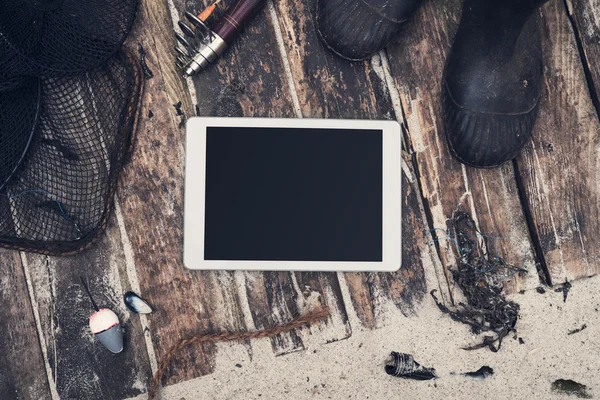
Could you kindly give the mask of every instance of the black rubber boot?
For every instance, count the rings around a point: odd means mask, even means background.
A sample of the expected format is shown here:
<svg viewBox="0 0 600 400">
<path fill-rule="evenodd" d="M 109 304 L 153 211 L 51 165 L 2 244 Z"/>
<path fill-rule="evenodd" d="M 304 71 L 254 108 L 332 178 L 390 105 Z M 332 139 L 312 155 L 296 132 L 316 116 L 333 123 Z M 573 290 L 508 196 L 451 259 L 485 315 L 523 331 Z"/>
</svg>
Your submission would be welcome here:
<svg viewBox="0 0 600 400">
<path fill-rule="evenodd" d="M 530 137 L 537 116 L 543 67 L 537 8 L 549 0 L 465 0 L 462 17 L 447 63 L 443 80 L 443 89 L 447 140 L 452 154 L 461 162 L 474 167 L 489 168 L 498 166 L 516 157 Z"/>
<path fill-rule="evenodd" d="M 423 0 L 317 0 L 316 15 L 317 31 L 327 47 L 340 56 L 351 61 L 360 61 L 368 58 L 382 49 L 397 35 L 402 24 L 411 16 Z"/>
</svg>

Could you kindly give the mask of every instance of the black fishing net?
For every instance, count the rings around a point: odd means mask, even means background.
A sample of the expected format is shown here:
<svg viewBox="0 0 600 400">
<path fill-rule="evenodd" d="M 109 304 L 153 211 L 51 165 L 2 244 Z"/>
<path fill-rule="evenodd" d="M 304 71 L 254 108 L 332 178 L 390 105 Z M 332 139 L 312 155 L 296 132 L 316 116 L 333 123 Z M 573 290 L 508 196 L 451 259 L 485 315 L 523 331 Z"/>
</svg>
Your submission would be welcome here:
<svg viewBox="0 0 600 400">
<path fill-rule="evenodd" d="M 67 254 L 85 249 L 106 225 L 118 177 L 130 150 L 141 90 L 141 74 L 137 60 L 119 49 L 134 20 L 136 0 L 88 0 L 83 2 L 68 0 L 0 0 L 0 246 L 51 254 Z"/>
<path fill-rule="evenodd" d="M 16 85 L 10 90 L 0 91 L 0 132 L 3 132 L 0 136 L 0 191 L 5 184 L 16 171 L 24 157 L 34 132 L 40 108 L 41 90 L 40 80 L 36 78 L 29 78 Z"/>
<path fill-rule="evenodd" d="M 7 77 L 30 75 L 51 75 L 76 73 L 101 65 L 119 49 L 131 27 L 135 18 L 136 0 L 0 0 L 0 40 L 5 51 L 0 50 L 0 81 L 5 81 Z"/>
</svg>

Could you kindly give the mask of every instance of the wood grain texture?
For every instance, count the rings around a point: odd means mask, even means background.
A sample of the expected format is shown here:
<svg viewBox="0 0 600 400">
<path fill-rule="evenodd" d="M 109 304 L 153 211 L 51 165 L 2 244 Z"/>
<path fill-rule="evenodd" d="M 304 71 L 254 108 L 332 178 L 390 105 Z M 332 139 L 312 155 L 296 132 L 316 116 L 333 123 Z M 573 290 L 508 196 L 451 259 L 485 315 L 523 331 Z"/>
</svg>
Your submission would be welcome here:
<svg viewBox="0 0 600 400">
<path fill-rule="evenodd" d="M 141 2 L 137 22 L 126 45 L 135 50 L 140 43 L 147 53 L 147 63 L 155 76 L 146 82 L 135 150 L 130 163 L 125 170 L 119 193 L 124 223 L 133 253 L 133 258 L 142 294 L 154 307 L 155 312 L 148 316 L 150 333 L 156 355 L 159 359 L 170 346 L 181 338 L 204 332 L 219 330 L 246 330 L 239 307 L 239 300 L 236 288 L 231 283 L 231 275 L 227 273 L 198 273 L 185 270 L 182 261 L 183 217 L 183 175 L 184 171 L 185 119 L 194 113 L 193 103 L 184 81 L 175 69 L 174 34 L 168 1 Z M 183 351 L 165 383 L 188 379 L 212 372 L 214 367 L 215 345 L 209 344 Z"/>
<path fill-rule="evenodd" d="M 457 0 L 440 0 L 425 2 L 404 28 L 394 43 L 387 48 L 391 69 L 406 119 L 408 134 L 408 147 L 415 158 L 426 209 L 434 230 L 427 236 L 435 242 L 444 266 L 449 269 L 456 265 L 456 247 L 451 239 L 451 220 L 457 212 L 466 212 L 473 217 L 481 233 L 493 236 L 487 242 L 480 237 L 479 244 L 482 251 L 501 256 L 508 262 L 526 268 L 530 274 L 523 280 L 508 280 L 507 285 L 511 291 L 534 286 L 538 284 L 533 250 L 517 190 L 514 173 L 510 164 L 498 169 L 480 170 L 463 166 L 450 156 L 444 134 L 444 124 L 441 97 L 441 80 L 446 57 L 459 21 L 462 1 Z"/>
<path fill-rule="evenodd" d="M 0 251 L 0 267 L 2 274 L 0 281 L 0 319 L 4 327 L 4 332 L 0 339 L 0 399 L 21 399 L 25 400 L 44 399 L 50 399 L 50 392 L 34 316 L 20 257 L 18 252 Z"/>
<path fill-rule="evenodd" d="M 335 55 L 323 45 L 318 36 L 316 23 L 312 12 L 316 6 L 316 0 L 304 0 L 298 1 L 284 0 L 275 2 L 279 22 L 286 52 L 302 112 L 303 118 L 389 119 L 395 119 L 394 111 L 384 79 L 382 65 L 377 57 L 374 64 L 369 62 L 352 63 Z"/>
<path fill-rule="evenodd" d="M 437 278 L 437 282 L 426 282 L 426 270 L 435 277 L 436 263 L 441 264 L 438 256 L 427 234 L 427 221 L 423 213 L 420 194 L 416 176 L 412 167 L 405 163 L 411 161 L 411 155 L 403 154 L 404 164 L 402 179 L 402 205 L 403 209 L 402 220 L 402 265 L 398 271 L 391 273 L 346 273 L 345 278 L 352 295 L 352 303 L 358 316 L 366 327 L 375 328 L 382 323 L 382 315 L 385 311 L 385 301 L 390 300 L 406 317 L 418 313 L 418 306 L 427 292 L 436 289 L 440 290 L 443 300 L 450 301 L 444 297 L 449 290 L 445 277 Z"/>
<path fill-rule="evenodd" d="M 568 14 L 572 17 L 572 22 L 575 29 L 575 35 L 580 41 L 582 54 L 585 64 L 589 71 L 590 85 L 593 91 L 592 95 L 595 102 L 598 102 L 598 91 L 600 87 L 600 0 L 571 0 L 566 2 Z M 597 112 L 600 104 L 596 103 Z"/>
<path fill-rule="evenodd" d="M 553 282 L 558 283 L 600 272 L 600 250 L 597 245 L 597 234 L 600 227 L 600 161 L 599 144 L 600 124 L 590 94 L 573 30 L 563 2 L 550 2 L 541 9 L 544 38 L 544 59 L 545 67 L 539 116 L 533 134 L 533 140 L 518 160 L 535 226 L 538 232 L 544 256 Z M 587 47 L 592 54 L 597 48 Z M 584 7 L 577 12 L 585 12 Z"/>
<path fill-rule="evenodd" d="M 274 36 L 268 16 L 263 9 L 245 29 L 244 34 L 238 38 L 217 63 L 193 78 L 197 94 L 197 111 L 203 116 L 240 117 L 246 116 L 267 117 L 293 117 L 294 113 L 290 95 L 285 80 Z M 294 274 L 286 271 L 261 274 L 241 274 L 245 280 L 246 298 L 251 311 L 254 326 L 259 329 L 288 321 L 299 314 L 298 301 L 301 295 L 293 285 Z M 292 331 L 277 336 L 271 340 L 275 354 L 280 355 L 305 349 L 298 332 Z M 218 18 L 231 2 L 224 2 L 212 18 Z M 198 13 L 210 2 L 196 4 L 190 11 Z M 174 1 L 180 16 L 186 9 L 182 1 Z"/>
<path fill-rule="evenodd" d="M 269 13 L 263 10 L 246 28 L 243 34 L 216 64 L 194 77 L 199 113 L 205 116 L 218 116 L 295 117 L 294 106 L 277 45 L 274 29 Z M 335 288 L 338 280 L 320 276 L 304 277 L 302 273 L 280 272 L 272 272 L 261 274 L 241 274 L 245 279 L 246 297 L 255 327 L 260 328 L 288 321 L 318 304 L 328 304 L 335 313 L 323 325 L 323 335 L 331 342 L 349 337 L 350 329 L 344 307 L 340 305 L 339 288 Z M 278 336 L 272 340 L 273 351 L 278 355 L 303 350 L 304 344 L 299 332 L 293 331 Z M 174 1 L 181 15 L 184 11 L 182 2 Z M 198 12 L 202 6 L 197 4 L 191 11 Z M 300 329 L 305 332 L 310 335 L 310 329 Z M 220 9 L 220 13 L 227 7 L 226 3 Z"/>
<path fill-rule="evenodd" d="M 371 62 L 351 63 L 336 56 L 324 46 L 319 39 L 312 13 L 316 2 L 312 0 L 274 2 L 294 85 L 303 117 L 314 118 L 381 119 L 396 119 L 381 60 L 377 55 Z M 405 190 L 403 220 L 404 224 L 403 238 L 412 245 L 404 248 L 402 269 L 392 274 L 368 274 L 358 273 L 346 274 L 346 281 L 350 290 L 354 307 L 362 323 L 372 328 L 377 325 L 378 303 L 391 299 L 401 310 L 406 311 L 420 301 L 425 291 L 423 266 L 421 262 L 421 250 L 427 251 L 423 241 L 421 226 L 423 219 L 418 217 L 419 210 L 411 205 L 410 194 Z M 420 225 L 412 225 L 415 220 L 421 220 Z"/>
<path fill-rule="evenodd" d="M 242 272 L 246 288 L 248 304 L 252 315 L 252 319 L 257 329 L 262 329 L 279 324 L 288 320 L 290 316 L 299 314 L 298 301 L 300 297 L 292 285 L 292 274 L 287 272 L 248 272 Z M 271 339 L 271 344 L 273 351 L 276 355 L 282 355 L 293 352 L 304 350 L 304 344 L 299 332 L 295 331 L 278 335 Z"/>
<path fill-rule="evenodd" d="M 122 298 L 126 285 L 124 258 L 120 234 L 114 216 L 110 220 L 108 230 L 95 246 L 80 255 L 60 258 L 29 254 L 23 256 L 31 279 L 43 337 L 43 343 L 57 391 L 61 399 L 91 399 L 126 398 L 145 392 L 150 378 L 150 367 L 139 321 L 125 307 Z M 88 320 L 94 310 L 81 282 L 80 276 L 86 280 L 98 306 L 112 309 L 119 317 L 125 337 L 124 351 L 117 355 L 112 354 L 97 341 L 89 329 Z"/>
</svg>

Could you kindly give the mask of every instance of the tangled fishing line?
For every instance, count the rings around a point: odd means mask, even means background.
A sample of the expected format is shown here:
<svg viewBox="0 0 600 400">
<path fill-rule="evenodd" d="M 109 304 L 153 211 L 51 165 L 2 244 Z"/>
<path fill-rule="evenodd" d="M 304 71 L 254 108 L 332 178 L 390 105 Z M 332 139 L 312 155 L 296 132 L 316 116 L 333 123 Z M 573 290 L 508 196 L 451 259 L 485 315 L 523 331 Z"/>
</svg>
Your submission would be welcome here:
<svg viewBox="0 0 600 400">
<path fill-rule="evenodd" d="M 462 291 L 467 299 L 467 304 L 459 303 L 455 306 L 449 307 L 441 303 L 435 295 L 436 289 L 430 292 L 440 310 L 454 320 L 470 326 L 474 334 L 488 333 L 479 344 L 464 348 L 466 350 L 473 350 L 488 347 L 491 351 L 496 352 L 500 349 L 503 340 L 510 332 L 516 332 L 516 324 L 519 317 L 520 305 L 507 299 L 503 292 L 503 283 L 508 277 L 525 274 L 527 270 L 507 263 L 500 257 L 487 254 L 481 254 L 478 250 L 477 237 L 486 237 L 477 232 L 474 221 L 468 214 L 460 213 L 453 218 L 454 237 L 460 254 L 456 268 L 451 271 L 454 281 Z"/>
</svg>

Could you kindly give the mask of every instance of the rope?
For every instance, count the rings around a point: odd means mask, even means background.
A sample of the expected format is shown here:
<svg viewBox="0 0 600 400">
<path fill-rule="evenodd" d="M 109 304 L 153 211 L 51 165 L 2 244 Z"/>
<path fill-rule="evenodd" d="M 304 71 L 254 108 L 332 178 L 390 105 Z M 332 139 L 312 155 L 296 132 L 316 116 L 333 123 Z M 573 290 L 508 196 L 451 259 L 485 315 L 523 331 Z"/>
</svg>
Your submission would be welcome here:
<svg viewBox="0 0 600 400">
<path fill-rule="evenodd" d="M 176 354 L 184 348 L 193 344 L 211 342 L 224 342 L 237 341 L 270 337 L 304 326 L 318 321 L 324 319 L 330 315 L 330 308 L 324 307 L 312 311 L 285 324 L 270 328 L 257 331 L 228 333 L 202 334 L 181 340 L 172 346 L 162 358 L 154 375 L 149 392 L 148 400 L 152 400 L 156 399 L 161 381 L 168 367 Z"/>
</svg>

